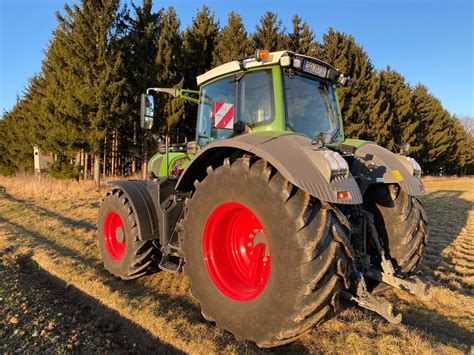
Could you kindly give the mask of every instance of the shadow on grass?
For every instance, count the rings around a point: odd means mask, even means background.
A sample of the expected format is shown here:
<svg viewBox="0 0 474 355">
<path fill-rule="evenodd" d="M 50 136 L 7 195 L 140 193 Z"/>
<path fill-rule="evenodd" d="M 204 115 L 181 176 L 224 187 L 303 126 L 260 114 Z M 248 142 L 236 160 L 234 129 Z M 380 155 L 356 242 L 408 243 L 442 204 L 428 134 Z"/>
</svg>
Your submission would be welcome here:
<svg viewBox="0 0 474 355">
<path fill-rule="evenodd" d="M 433 271 L 432 279 L 435 279 L 437 283 L 454 291 L 467 295 L 472 295 L 472 288 L 468 285 L 462 285 L 465 287 L 457 287 L 450 283 L 439 279 L 434 276 L 434 272 L 440 264 L 441 260 L 445 265 L 449 265 L 449 273 L 453 274 L 460 279 L 470 275 L 459 272 L 454 268 L 455 264 L 450 256 L 447 257 L 442 254 L 445 249 L 453 244 L 467 224 L 469 213 L 473 206 L 473 203 L 460 197 L 464 191 L 452 190 L 440 190 L 426 195 L 422 199 L 423 204 L 427 213 L 428 217 L 429 240 L 427 245 L 424 264 Z M 474 254 L 469 262 L 474 260 Z"/>
<path fill-rule="evenodd" d="M 57 219 L 59 221 L 73 228 L 83 228 L 88 232 L 95 231 L 95 226 L 88 222 L 80 220 L 75 220 L 64 216 L 60 214 L 37 205 L 31 200 L 26 200 L 18 199 L 8 193 L 4 191 L 0 191 L 0 196 L 11 202 L 19 204 L 31 210 L 36 213 L 40 216 Z M 98 202 L 94 204 L 98 207 Z"/>
<path fill-rule="evenodd" d="M 102 336 L 110 337 L 111 333 L 119 343 L 127 342 L 129 347 L 134 342 L 134 350 L 139 353 L 149 353 L 153 352 L 178 354 L 184 353 L 171 345 L 163 342 L 151 336 L 145 329 L 131 321 L 123 317 L 116 311 L 108 307 L 92 297 L 72 285 L 67 284 L 62 280 L 51 274 L 26 255 L 24 255 L 19 259 L 20 271 L 26 276 L 18 278 L 23 287 L 28 289 L 35 288 L 38 290 L 47 289 L 53 293 L 54 300 L 77 306 L 79 302 L 81 306 L 81 317 L 85 318 L 86 322 L 94 323 L 100 329 L 114 329 L 114 332 L 103 332 Z M 70 328 L 72 324 L 65 324 L 63 325 Z"/>
<path fill-rule="evenodd" d="M 432 309 L 418 304 L 407 303 L 405 308 L 403 310 L 403 324 L 413 327 L 426 334 L 427 337 L 436 342 L 439 342 L 456 348 L 466 353 L 470 350 L 474 343 L 474 333 L 466 328 L 461 326 L 452 320 Z M 472 322 L 472 317 L 471 319 L 466 315 L 465 322 Z"/>
<path fill-rule="evenodd" d="M 156 315 L 165 319 L 169 322 L 176 320 L 176 318 L 184 319 L 189 323 L 195 325 L 200 324 L 204 324 L 208 327 L 210 332 L 213 327 L 212 323 L 205 321 L 200 312 L 200 307 L 193 303 L 188 297 L 178 296 L 173 296 L 166 293 L 158 292 L 157 289 L 144 283 L 146 279 L 142 279 L 127 281 L 123 281 L 114 277 L 103 268 L 101 261 L 97 258 L 86 256 L 73 249 L 66 246 L 60 245 L 46 236 L 0 216 L 0 223 L 6 224 L 12 229 L 13 235 L 11 239 L 12 243 L 18 244 L 18 236 L 26 236 L 22 240 L 31 250 L 41 245 L 57 254 L 84 265 L 88 266 L 96 271 L 101 281 L 111 289 L 111 292 L 116 292 L 122 294 L 124 298 L 132 300 L 138 300 L 142 298 L 150 299 L 160 306 L 155 312 Z M 238 343 L 230 333 L 224 332 L 222 335 L 213 337 L 218 344 L 224 347 L 229 344 L 233 344 L 242 350 L 256 352 L 261 351 L 252 343 Z M 300 352 L 307 348 L 302 349 L 295 343 L 294 348 Z M 184 278 L 185 276 L 181 274 L 172 276 Z M 86 296 L 92 299 L 92 296 Z"/>
</svg>

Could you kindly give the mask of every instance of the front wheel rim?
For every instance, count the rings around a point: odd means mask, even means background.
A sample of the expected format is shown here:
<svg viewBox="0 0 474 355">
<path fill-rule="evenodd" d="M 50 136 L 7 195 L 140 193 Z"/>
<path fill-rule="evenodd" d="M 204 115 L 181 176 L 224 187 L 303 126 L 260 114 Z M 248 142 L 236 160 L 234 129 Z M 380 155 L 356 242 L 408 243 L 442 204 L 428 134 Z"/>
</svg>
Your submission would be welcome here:
<svg viewBox="0 0 474 355">
<path fill-rule="evenodd" d="M 210 215 L 206 223 L 203 239 L 203 255 L 207 270 L 215 286 L 227 297 L 237 301 L 244 302 L 256 298 L 264 289 L 269 279 L 271 264 L 270 244 L 266 232 L 257 216 L 247 207 L 242 204 L 234 202 L 220 204 Z"/>
<path fill-rule="evenodd" d="M 109 211 L 104 220 L 104 231 L 103 236 L 106 249 L 109 255 L 113 260 L 117 261 L 121 259 L 124 255 L 126 246 L 125 231 L 123 222 L 120 216 L 114 211 Z"/>
</svg>

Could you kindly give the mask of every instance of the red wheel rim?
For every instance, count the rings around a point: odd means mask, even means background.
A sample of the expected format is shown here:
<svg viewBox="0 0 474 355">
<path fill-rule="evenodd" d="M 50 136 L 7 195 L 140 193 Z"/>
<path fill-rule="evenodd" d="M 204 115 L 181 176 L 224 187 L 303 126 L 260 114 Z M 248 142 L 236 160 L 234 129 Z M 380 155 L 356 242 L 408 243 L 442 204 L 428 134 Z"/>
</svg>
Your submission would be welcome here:
<svg viewBox="0 0 474 355">
<path fill-rule="evenodd" d="M 106 248 L 108 253 L 113 260 L 120 260 L 124 254 L 126 245 L 124 224 L 120 216 L 114 211 L 110 211 L 106 216 L 104 222 L 104 231 L 103 235 Z"/>
<path fill-rule="evenodd" d="M 265 231 L 260 221 L 250 209 L 239 203 L 232 202 L 220 205 L 210 214 L 205 227 L 203 241 L 203 254 L 207 270 L 215 286 L 226 296 L 237 301 L 248 301 L 257 297 L 264 290 L 269 278 L 271 263 L 270 244 Z"/>
</svg>

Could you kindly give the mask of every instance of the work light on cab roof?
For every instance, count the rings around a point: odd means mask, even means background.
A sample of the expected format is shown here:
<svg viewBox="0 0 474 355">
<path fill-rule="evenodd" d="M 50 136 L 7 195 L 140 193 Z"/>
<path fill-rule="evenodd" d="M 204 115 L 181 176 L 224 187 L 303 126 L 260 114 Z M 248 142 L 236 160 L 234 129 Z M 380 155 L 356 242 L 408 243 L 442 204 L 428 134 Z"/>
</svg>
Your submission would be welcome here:
<svg viewBox="0 0 474 355">
<path fill-rule="evenodd" d="M 340 306 L 340 296 L 379 314 L 392 323 L 399 323 L 402 315 L 394 313 L 392 303 L 376 295 L 388 287 L 395 287 L 426 299 L 430 298 L 426 284 L 411 275 L 420 261 L 428 238 L 425 212 L 418 198 L 424 193 L 420 167 L 414 159 L 406 156 L 408 149 L 401 149 L 404 155 L 393 153 L 371 142 L 345 137 L 337 93 L 337 86 L 351 86 L 354 81 L 331 65 L 316 58 L 288 51 L 271 52 L 262 48 L 255 53 L 214 68 L 196 77 L 199 89 L 151 88 L 142 96 L 141 119 L 143 130 L 153 129 L 159 151 L 148 161 L 148 180 L 115 181 L 100 207 L 98 231 L 100 252 L 105 266 L 112 274 L 125 280 L 136 278 L 157 269 L 173 273 L 184 271 L 189 277 L 191 292 L 201 306 L 203 316 L 241 339 L 253 341 L 260 347 L 272 347 L 291 342 L 335 313 Z M 158 132 L 154 124 L 160 121 L 153 103 L 157 94 L 168 94 L 197 106 L 197 117 L 187 117 L 188 122 L 197 121 L 193 137 L 178 131 Z"/>
</svg>

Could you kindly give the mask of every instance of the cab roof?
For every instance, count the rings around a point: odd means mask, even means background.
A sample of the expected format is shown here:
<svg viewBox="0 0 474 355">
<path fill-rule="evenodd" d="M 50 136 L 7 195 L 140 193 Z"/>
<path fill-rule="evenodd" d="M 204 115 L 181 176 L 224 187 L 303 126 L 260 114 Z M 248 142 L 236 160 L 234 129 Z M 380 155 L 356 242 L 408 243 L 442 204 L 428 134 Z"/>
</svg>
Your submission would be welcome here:
<svg viewBox="0 0 474 355">
<path fill-rule="evenodd" d="M 215 78 L 243 70 L 244 68 L 247 69 L 272 65 L 277 64 L 284 66 L 290 66 L 290 57 L 296 56 L 311 59 L 320 63 L 339 72 L 330 65 L 316 58 L 298 54 L 287 50 L 282 51 L 272 52 L 271 51 L 269 60 L 264 60 L 258 61 L 254 55 L 241 60 L 236 60 L 221 65 L 208 71 L 197 77 L 197 83 L 199 86 Z"/>
</svg>

